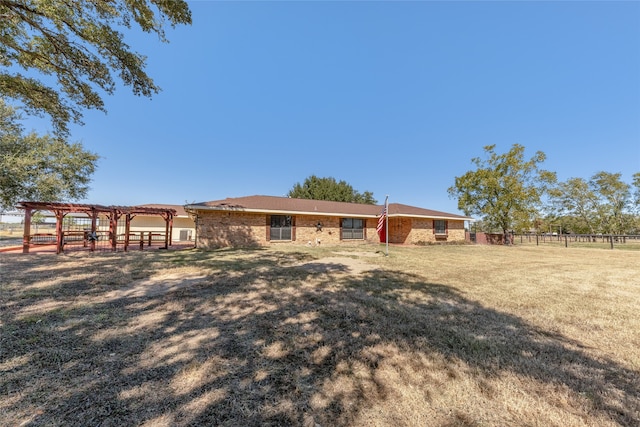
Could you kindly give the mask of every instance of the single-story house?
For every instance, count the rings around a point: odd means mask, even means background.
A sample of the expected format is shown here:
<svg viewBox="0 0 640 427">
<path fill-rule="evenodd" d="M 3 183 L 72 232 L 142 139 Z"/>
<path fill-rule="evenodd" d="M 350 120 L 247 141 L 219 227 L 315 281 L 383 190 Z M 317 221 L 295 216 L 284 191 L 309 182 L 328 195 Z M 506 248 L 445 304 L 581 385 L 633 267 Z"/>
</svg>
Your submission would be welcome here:
<svg viewBox="0 0 640 427">
<path fill-rule="evenodd" d="M 386 241 L 386 230 L 377 233 L 379 219 L 384 209 L 384 205 L 375 205 L 255 195 L 186 205 L 185 209 L 195 217 L 196 237 L 196 247 L 206 249 L 229 247 L 261 246 L 284 242 L 295 244 L 330 245 L 352 242 L 380 243 Z M 391 202 L 388 206 L 388 229 L 389 243 L 400 244 L 425 244 L 433 242 L 460 242 L 465 240 L 465 222 L 473 218 Z"/>
</svg>

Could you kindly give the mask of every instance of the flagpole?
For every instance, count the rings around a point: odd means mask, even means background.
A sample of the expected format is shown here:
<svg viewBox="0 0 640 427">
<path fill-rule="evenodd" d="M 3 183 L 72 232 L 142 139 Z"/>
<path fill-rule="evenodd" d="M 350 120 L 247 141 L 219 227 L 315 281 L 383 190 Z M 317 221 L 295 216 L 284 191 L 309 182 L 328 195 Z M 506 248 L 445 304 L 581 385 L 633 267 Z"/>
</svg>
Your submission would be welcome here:
<svg viewBox="0 0 640 427">
<path fill-rule="evenodd" d="M 385 235 L 386 247 L 386 252 L 385 256 L 389 256 L 389 234 L 388 221 L 389 217 L 388 202 L 388 195 L 386 195 L 385 202 L 385 211 L 386 215 L 385 222 L 386 220 L 385 229 L 386 237 Z"/>
</svg>

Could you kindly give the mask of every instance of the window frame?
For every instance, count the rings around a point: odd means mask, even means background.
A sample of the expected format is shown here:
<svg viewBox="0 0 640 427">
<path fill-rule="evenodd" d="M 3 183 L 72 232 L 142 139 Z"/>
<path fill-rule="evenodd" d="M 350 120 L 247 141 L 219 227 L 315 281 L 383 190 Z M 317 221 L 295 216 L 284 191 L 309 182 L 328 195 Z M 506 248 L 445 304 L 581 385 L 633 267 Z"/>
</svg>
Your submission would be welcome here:
<svg viewBox="0 0 640 427">
<path fill-rule="evenodd" d="M 280 242 L 295 241 L 295 216 L 289 215 L 267 215 L 267 240 L 270 241 Z M 274 226 L 275 219 L 284 219 L 284 221 L 279 221 L 282 222 L 286 225 Z M 285 237 L 288 235 L 288 238 L 282 238 L 284 232 Z M 277 231 L 277 235 L 273 234 Z"/>
<path fill-rule="evenodd" d="M 340 240 L 366 240 L 366 219 L 362 218 L 345 217 L 340 219 Z M 351 227 L 346 227 L 345 221 L 351 221 Z M 355 228 L 354 224 L 356 221 L 360 221 L 360 226 Z M 354 233 L 358 233 L 354 236 Z M 347 237 L 347 233 L 349 234 Z"/>
<path fill-rule="evenodd" d="M 448 222 L 447 220 L 439 219 L 434 219 L 433 222 L 433 233 L 437 236 L 447 236 L 448 234 Z M 439 222 L 442 223 L 440 227 L 438 225 Z"/>
</svg>

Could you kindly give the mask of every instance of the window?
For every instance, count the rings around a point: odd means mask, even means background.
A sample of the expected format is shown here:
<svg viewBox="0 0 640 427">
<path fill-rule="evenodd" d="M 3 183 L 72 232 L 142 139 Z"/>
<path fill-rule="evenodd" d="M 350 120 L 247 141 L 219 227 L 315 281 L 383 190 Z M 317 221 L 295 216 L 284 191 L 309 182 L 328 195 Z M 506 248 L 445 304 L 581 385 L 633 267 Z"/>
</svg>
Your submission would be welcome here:
<svg viewBox="0 0 640 427">
<path fill-rule="evenodd" d="M 270 219 L 270 240 L 292 240 L 292 233 L 293 217 L 284 215 L 272 215 Z"/>
<path fill-rule="evenodd" d="M 357 239 L 361 240 L 364 239 L 364 220 L 360 219 L 350 218 L 342 218 L 341 239 L 346 240 L 353 239 Z"/>
<path fill-rule="evenodd" d="M 447 221 L 445 220 L 434 220 L 433 223 L 434 234 L 439 235 L 446 235 L 447 233 Z"/>
</svg>

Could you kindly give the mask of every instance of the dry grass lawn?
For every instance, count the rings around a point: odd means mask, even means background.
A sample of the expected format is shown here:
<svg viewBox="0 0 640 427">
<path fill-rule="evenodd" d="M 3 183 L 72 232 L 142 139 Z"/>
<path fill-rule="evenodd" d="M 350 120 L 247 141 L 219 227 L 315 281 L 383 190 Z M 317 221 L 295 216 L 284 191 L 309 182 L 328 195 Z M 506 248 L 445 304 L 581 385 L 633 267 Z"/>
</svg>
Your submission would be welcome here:
<svg viewBox="0 0 640 427">
<path fill-rule="evenodd" d="M 388 258 L 371 246 L 306 248 L 280 245 L 261 250 L 177 251 L 25 256 L 0 254 L 0 425 L 57 426 L 69 425 L 144 426 L 220 425 L 225 426 L 589 426 L 640 425 L 640 261 L 637 251 L 574 248 L 462 246 L 392 247 Z"/>
</svg>

